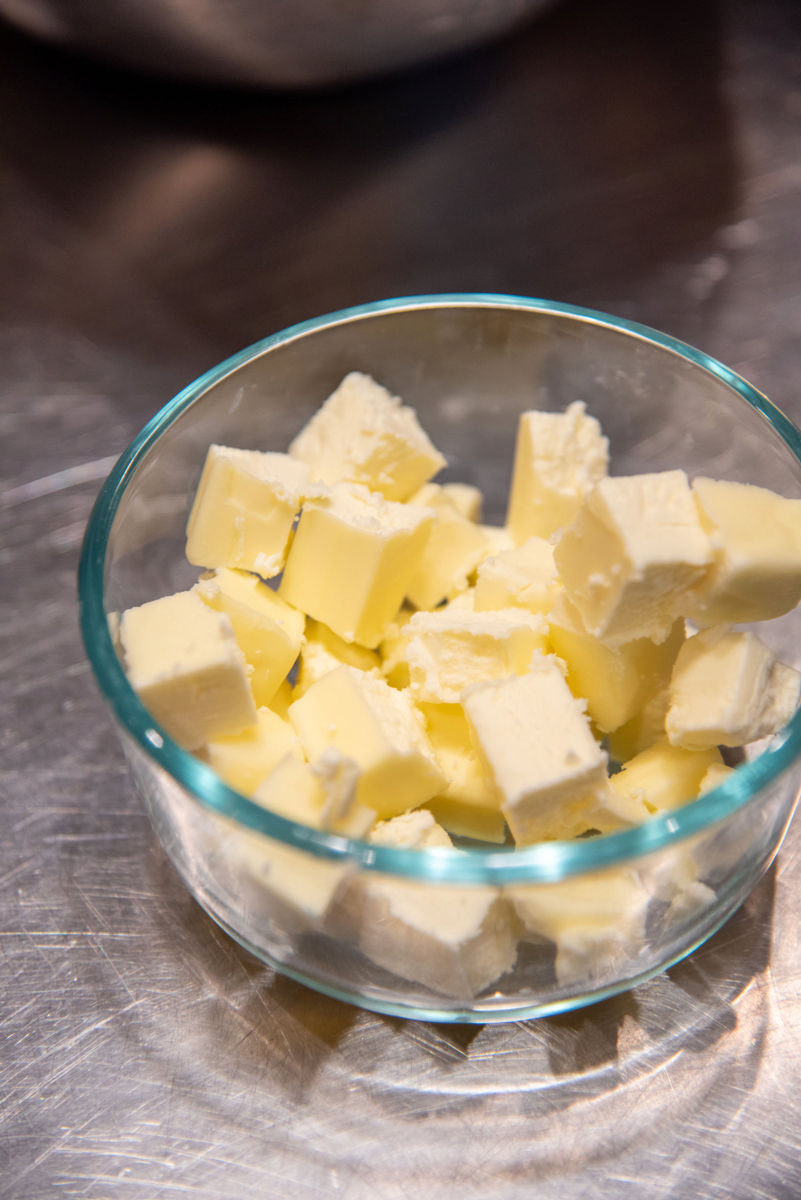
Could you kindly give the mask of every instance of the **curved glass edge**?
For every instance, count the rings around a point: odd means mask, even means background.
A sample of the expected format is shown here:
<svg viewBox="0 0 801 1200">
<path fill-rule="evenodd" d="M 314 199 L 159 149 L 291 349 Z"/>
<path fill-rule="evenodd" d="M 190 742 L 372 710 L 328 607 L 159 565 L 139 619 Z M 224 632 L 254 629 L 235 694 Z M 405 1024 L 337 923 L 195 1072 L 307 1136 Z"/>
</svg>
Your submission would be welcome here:
<svg viewBox="0 0 801 1200">
<path fill-rule="evenodd" d="M 487 293 L 448 293 L 394 298 L 343 309 L 298 323 L 255 343 L 216 365 L 181 391 L 153 417 L 121 455 L 98 494 L 84 536 L 78 570 L 78 605 L 80 626 L 86 652 L 103 695 L 118 721 L 157 765 L 165 770 L 206 808 L 273 839 L 329 859 L 349 859 L 364 868 L 395 875 L 456 884 L 507 885 L 517 883 L 545 883 L 620 865 L 698 834 L 733 814 L 779 777 L 801 754 L 801 709 L 759 758 L 741 765 L 732 776 L 697 800 L 637 827 L 592 839 L 541 843 L 525 847 L 493 850 L 401 849 L 380 846 L 329 834 L 269 812 L 226 785 L 211 769 L 171 739 L 155 722 L 133 691 L 113 645 L 103 601 L 106 548 L 112 525 L 129 477 L 139 461 L 167 427 L 204 392 L 247 363 L 276 347 L 324 328 L 387 313 L 429 308 L 494 307 L 557 315 L 619 331 L 672 352 L 720 379 L 767 419 L 801 464 L 801 433 L 771 401 L 739 375 L 700 350 L 645 325 L 570 304 L 512 295 Z"/>
<path fill-rule="evenodd" d="M 449 1008 L 390 999 L 337 986 L 274 958 L 245 937 L 198 898 L 199 902 L 214 922 L 237 943 L 275 971 L 325 996 L 381 1015 L 446 1024 L 497 1024 L 549 1017 L 582 1009 L 637 988 L 685 960 L 702 946 L 726 924 L 740 905 L 736 904 L 724 910 L 709 929 L 663 961 L 629 977 L 572 995 L 552 999 L 530 1000 L 524 1002 L 519 998 L 503 1002 L 478 997 L 473 1004 Z"/>
</svg>

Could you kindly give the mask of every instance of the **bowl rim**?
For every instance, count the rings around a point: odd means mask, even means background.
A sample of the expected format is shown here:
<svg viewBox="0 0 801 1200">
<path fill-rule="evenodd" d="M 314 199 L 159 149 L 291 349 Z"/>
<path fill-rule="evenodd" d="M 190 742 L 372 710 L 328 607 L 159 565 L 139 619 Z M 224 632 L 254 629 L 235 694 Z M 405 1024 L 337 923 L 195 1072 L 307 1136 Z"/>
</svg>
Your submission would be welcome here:
<svg viewBox="0 0 801 1200">
<path fill-rule="evenodd" d="M 725 365 L 694 347 L 640 323 L 568 303 L 508 294 L 469 292 L 403 296 L 348 307 L 297 323 L 254 343 L 207 370 L 159 410 L 122 452 L 97 496 L 84 534 L 78 570 L 79 623 L 86 653 L 101 692 L 121 728 L 147 756 L 205 808 L 245 828 L 325 859 L 353 862 L 366 869 L 403 877 L 459 884 L 492 884 L 546 883 L 621 866 L 710 829 L 752 801 L 801 755 L 801 709 L 758 757 L 742 764 L 718 786 L 690 803 L 633 828 L 593 838 L 536 843 L 522 847 L 405 849 L 378 845 L 317 830 L 267 810 L 225 784 L 208 765 L 178 745 L 150 716 L 131 686 L 115 649 L 104 604 L 106 551 L 117 509 L 137 466 L 165 430 L 213 385 L 272 349 L 325 328 L 397 312 L 460 307 L 513 309 L 562 317 L 607 328 L 675 354 L 723 382 L 766 419 L 801 465 L 801 432 L 767 397 Z"/>
</svg>

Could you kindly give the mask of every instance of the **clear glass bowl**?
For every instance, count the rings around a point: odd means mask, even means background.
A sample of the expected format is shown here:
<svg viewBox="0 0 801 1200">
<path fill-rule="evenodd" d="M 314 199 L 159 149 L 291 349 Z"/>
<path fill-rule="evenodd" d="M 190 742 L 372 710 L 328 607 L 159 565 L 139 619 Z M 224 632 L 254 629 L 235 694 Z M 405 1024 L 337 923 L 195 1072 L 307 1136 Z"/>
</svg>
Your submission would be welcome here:
<svg viewBox="0 0 801 1200">
<path fill-rule="evenodd" d="M 197 579 L 184 557 L 185 525 L 208 444 L 282 450 L 348 370 L 366 371 L 417 409 L 422 424 L 448 458 L 447 477 L 478 485 L 486 497 L 485 520 L 503 523 L 518 414 L 528 408 L 558 410 L 581 398 L 609 436 L 613 474 L 673 468 L 766 486 L 789 496 L 801 496 L 801 437 L 792 424 L 749 384 L 709 357 L 666 336 L 622 320 L 560 304 L 516 297 L 468 294 L 383 301 L 311 320 L 266 339 L 206 373 L 159 412 L 120 458 L 99 496 L 87 529 L 79 572 L 80 615 L 86 650 L 158 836 L 194 897 L 230 935 L 274 968 L 327 994 L 385 1013 L 433 1020 L 479 1022 L 519 1019 L 571 1009 L 631 987 L 681 959 L 706 940 L 735 910 L 774 860 L 796 803 L 800 777 L 801 715 L 706 796 L 638 828 L 606 836 L 512 848 L 395 849 L 329 835 L 272 814 L 229 788 L 206 766 L 159 730 L 129 685 L 115 649 L 114 619 L 124 609 L 189 586 Z M 760 626 L 760 634 L 785 661 L 799 667 L 801 615 L 797 612 Z"/>
</svg>

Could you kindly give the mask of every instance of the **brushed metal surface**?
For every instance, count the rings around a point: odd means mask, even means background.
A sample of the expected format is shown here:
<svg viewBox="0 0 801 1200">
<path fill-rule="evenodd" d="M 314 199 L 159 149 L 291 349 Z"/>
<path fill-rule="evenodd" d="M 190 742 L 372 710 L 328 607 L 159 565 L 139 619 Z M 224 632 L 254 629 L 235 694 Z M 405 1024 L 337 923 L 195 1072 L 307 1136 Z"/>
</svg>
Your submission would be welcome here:
<svg viewBox="0 0 801 1200">
<path fill-rule="evenodd" d="M 654 324 L 727 361 L 801 419 L 801 292 L 798 283 L 801 176 L 801 17 L 783 0 L 644 6 L 634 0 L 597 4 L 576 0 L 506 43 L 414 76 L 322 98 L 280 99 L 136 84 L 37 47 L 11 31 L 0 34 L 0 709 L 0 1189 L 3 1200 L 198 1196 L 210 1200 L 338 1196 L 351 1200 L 672 1197 L 790 1200 L 801 1192 L 801 939 L 801 828 L 794 824 L 775 868 L 723 930 L 684 963 L 635 992 L 569 1016 L 505 1026 L 444 1028 L 361 1013 L 275 976 L 219 932 L 181 887 L 152 836 L 83 658 L 74 613 L 74 573 L 83 524 L 109 462 L 168 396 L 214 361 L 294 319 L 383 295 L 479 287 L 589 304 Z"/>
</svg>

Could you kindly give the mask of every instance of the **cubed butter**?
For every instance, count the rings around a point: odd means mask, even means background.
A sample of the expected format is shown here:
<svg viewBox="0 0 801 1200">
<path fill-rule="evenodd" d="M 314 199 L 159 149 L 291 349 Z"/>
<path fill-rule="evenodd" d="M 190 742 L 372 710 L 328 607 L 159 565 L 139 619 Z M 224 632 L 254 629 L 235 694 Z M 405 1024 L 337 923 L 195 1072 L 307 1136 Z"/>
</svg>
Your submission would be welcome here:
<svg viewBox="0 0 801 1200">
<path fill-rule="evenodd" d="M 445 458 L 434 446 L 419 424 L 416 413 L 369 376 L 359 372 L 350 372 L 290 444 L 289 455 L 307 465 L 314 476 L 329 484 L 345 481 L 362 484 L 394 501 L 405 501 L 446 464 Z"/>
<path fill-rule="evenodd" d="M 196 750 L 211 739 L 238 733 L 258 719 L 250 686 L 248 668 L 228 616 L 212 611 L 193 592 L 180 592 L 125 611 L 120 619 L 119 636 L 130 683 L 154 718 L 185 749 Z"/>
<path fill-rule="evenodd" d="M 710 768 L 722 765 L 721 752 L 714 746 L 697 750 L 672 745 L 662 740 L 629 760 L 620 771 L 610 776 L 610 787 L 631 802 L 643 806 L 643 819 L 655 814 L 671 811 L 697 798 Z"/>
<path fill-rule="evenodd" d="M 494 612 L 477 613 L 456 608 L 448 608 L 431 613 L 417 612 L 406 625 L 407 642 L 406 653 L 410 678 L 410 692 L 417 701 L 448 704 L 459 703 L 462 691 L 468 684 L 481 680 L 495 679 L 527 671 L 533 654 L 547 647 L 547 627 L 542 618 L 522 609 L 505 609 Z"/>
<path fill-rule="evenodd" d="M 527 843 L 546 837 L 572 837 L 596 826 L 596 812 L 603 806 L 607 785 L 607 756 L 594 739 L 582 704 L 573 697 L 555 661 L 547 656 L 534 655 L 529 673 L 472 685 L 463 691 L 462 702 L 477 744 L 500 795 L 502 812 L 517 843 Z"/>
<path fill-rule="evenodd" d="M 312 765 L 293 753 L 286 754 L 254 790 L 253 799 L 269 810 L 300 823 L 348 837 L 361 838 L 373 827 L 377 815 L 358 800 L 359 769 L 355 762 L 329 748 Z"/>
<path fill-rule="evenodd" d="M 645 475 L 604 478 L 588 495 L 576 519 L 555 545 L 555 562 L 569 598 L 579 610 L 586 630 L 595 636 L 630 641 L 641 636 L 663 641 L 680 615 L 689 590 L 702 579 L 712 558 L 711 542 L 702 527 L 685 472 L 677 470 Z"/>
<path fill-rule="evenodd" d="M 428 482 L 408 498 L 408 502 L 418 505 L 437 507 L 446 504 L 466 519 L 476 523 L 481 523 L 483 509 L 483 495 L 480 489 L 476 486 L 460 482 L 450 482 L 442 483 Z"/>
<path fill-rule="evenodd" d="M 587 415 L 584 403 L 576 400 L 562 413 L 531 411 L 521 414 L 518 425 L 509 504 L 506 523 L 515 544 L 520 545 L 532 536 L 547 537 L 571 523 L 588 491 L 606 475 L 608 467 L 608 442 L 595 418 Z"/>
<path fill-rule="evenodd" d="M 343 664 L 354 666 L 361 670 L 381 674 L 381 659 L 377 651 L 371 650 L 352 642 L 346 642 L 321 622 L 308 618 L 306 622 L 304 639 L 301 647 L 297 680 L 295 685 L 293 699 L 299 699 L 314 682 L 330 671 Z"/>
<path fill-rule="evenodd" d="M 648 638 L 639 638 L 623 643 L 594 637 L 585 630 L 578 611 L 564 597 L 547 616 L 552 649 L 567 666 L 567 681 L 574 695 L 587 701 L 587 713 L 602 732 L 608 733 L 625 724 L 640 710 L 661 685 L 668 685 L 677 653 L 684 640 L 684 623 L 678 620 L 666 640 L 656 644 Z"/>
<path fill-rule="evenodd" d="M 211 767 L 232 787 L 245 795 L 251 796 L 257 786 L 288 753 L 303 761 L 304 754 L 298 738 L 290 724 L 269 708 L 258 708 L 256 723 L 238 734 L 212 740 L 206 744 L 203 754 Z"/>
<path fill-rule="evenodd" d="M 375 650 L 399 609 L 421 559 L 435 518 L 429 509 L 387 501 L 363 488 L 344 486 L 333 487 L 326 498 L 310 501 L 304 506 L 278 592 L 286 601 L 327 626 L 345 640 Z"/>
<path fill-rule="evenodd" d="M 297 658 L 303 641 L 305 619 L 302 613 L 291 606 L 257 576 L 247 572 L 220 567 L 211 576 L 201 579 L 193 589 L 203 602 L 216 611 L 228 614 L 238 643 L 252 671 L 250 683 L 257 706 L 268 705 Z"/>
<path fill-rule="evenodd" d="M 553 607 L 562 591 L 562 587 L 555 564 L 553 546 L 546 538 L 532 537 L 518 546 L 485 558 L 477 567 L 475 591 L 475 611 L 491 611 L 507 607 L 521 607 L 533 612 L 547 614 Z"/>
<path fill-rule="evenodd" d="M 629 868 L 616 868 L 585 877 L 552 884 L 511 886 L 505 891 L 526 931 L 536 937 L 549 939 L 556 945 L 555 971 L 558 983 L 565 985 L 591 978 L 599 981 L 606 975 L 613 975 L 622 959 L 635 957 L 643 940 L 649 896 L 635 872 Z"/>
<path fill-rule="evenodd" d="M 290 706 L 289 716 L 312 765 L 330 748 L 355 761 L 361 772 L 358 784 L 358 800 L 384 819 L 417 807 L 444 789 L 445 781 L 426 736 L 423 719 L 407 696 L 381 679 L 344 665 L 323 676 L 299 699 Z"/>
<path fill-rule="evenodd" d="M 767 489 L 751 485 L 699 477 L 694 480 L 693 489 L 702 522 L 714 546 L 714 559 L 707 575 L 690 598 L 686 615 L 703 627 L 723 623 L 746 623 L 772 619 L 791 611 L 801 599 L 801 500 L 782 497 Z"/>
<path fill-rule="evenodd" d="M 511 907 L 493 887 L 440 885 L 420 881 L 395 879 L 365 871 L 351 886 L 346 902 L 357 930 L 360 949 L 370 960 L 404 978 L 414 980 L 433 990 L 453 997 L 468 998 L 483 990 L 514 965 L 517 953 L 517 925 Z M 404 815 L 377 827 L 368 839 L 376 844 L 405 849 L 451 849 L 446 833 L 437 827 L 430 812 Z"/>
<path fill-rule="evenodd" d="M 408 585 L 407 598 L 412 605 L 421 610 L 429 610 L 444 601 L 450 600 L 468 588 L 471 576 L 480 562 L 491 552 L 492 546 L 482 527 L 461 515 L 449 503 L 429 504 L 436 515 L 430 535 L 417 568 Z"/>
<path fill-rule="evenodd" d="M 305 498 L 325 491 L 313 480 L 307 465 L 282 453 L 240 449 L 211 445 L 208 452 L 187 525 L 186 557 L 191 564 L 205 568 L 232 567 L 255 572 L 264 578 L 275 577 L 283 568 L 295 518 Z"/>
<path fill-rule="evenodd" d="M 506 824 L 500 809 L 499 797 L 472 742 L 470 727 L 461 705 L 421 704 L 420 709 L 425 718 L 428 737 L 437 760 L 447 781 L 447 787 L 425 805 L 439 823 L 453 835 L 500 844 L 505 840 Z"/>
<path fill-rule="evenodd" d="M 801 677 L 793 668 L 778 662 L 770 649 L 752 632 L 733 632 L 719 625 L 688 639 L 678 654 L 671 678 L 669 707 L 666 718 L 666 730 L 671 743 L 694 750 L 717 745 L 738 746 L 774 734 L 788 722 L 798 705 Z"/>
</svg>

